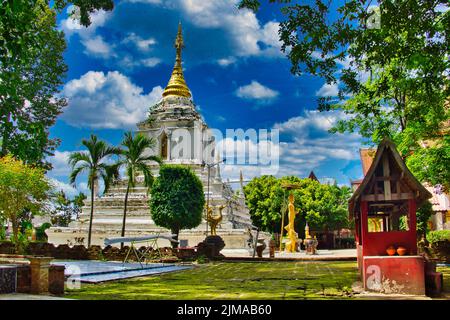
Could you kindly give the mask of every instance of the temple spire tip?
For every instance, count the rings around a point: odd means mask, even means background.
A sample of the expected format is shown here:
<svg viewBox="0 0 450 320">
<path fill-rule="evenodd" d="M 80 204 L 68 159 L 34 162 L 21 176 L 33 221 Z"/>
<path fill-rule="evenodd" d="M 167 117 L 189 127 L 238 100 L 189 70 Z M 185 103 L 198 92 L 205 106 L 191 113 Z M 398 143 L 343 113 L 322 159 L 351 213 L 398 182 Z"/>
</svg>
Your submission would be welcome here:
<svg viewBox="0 0 450 320">
<path fill-rule="evenodd" d="M 172 96 L 178 96 L 190 98 L 191 94 L 189 89 L 185 81 L 182 69 L 182 61 L 181 54 L 184 47 L 184 41 L 182 33 L 182 25 L 180 20 L 178 26 L 178 30 L 175 42 L 176 54 L 176 59 L 174 68 L 170 79 L 168 84 L 163 93 L 163 97 Z"/>
</svg>

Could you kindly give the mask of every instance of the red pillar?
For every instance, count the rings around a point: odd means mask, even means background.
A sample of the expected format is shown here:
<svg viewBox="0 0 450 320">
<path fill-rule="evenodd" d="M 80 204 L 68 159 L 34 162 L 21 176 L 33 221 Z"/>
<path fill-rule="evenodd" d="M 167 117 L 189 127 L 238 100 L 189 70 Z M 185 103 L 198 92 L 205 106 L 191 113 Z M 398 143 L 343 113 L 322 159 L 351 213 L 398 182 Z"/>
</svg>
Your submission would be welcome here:
<svg viewBox="0 0 450 320">
<path fill-rule="evenodd" d="M 367 246 L 368 222 L 368 205 L 367 201 L 361 201 L 360 205 L 361 209 L 361 222 L 360 220 L 361 226 L 361 235 L 362 241 L 361 246 L 362 244 L 362 254 L 364 257 L 366 250 L 367 252 Z"/>
<path fill-rule="evenodd" d="M 416 200 L 412 199 L 409 199 L 408 204 L 409 220 L 408 218 L 409 224 L 409 232 L 411 235 L 411 240 L 410 240 L 412 248 L 411 249 L 411 254 L 416 255 L 417 253 L 417 228 L 416 230 L 417 220 L 416 213 L 417 207 Z"/>
</svg>

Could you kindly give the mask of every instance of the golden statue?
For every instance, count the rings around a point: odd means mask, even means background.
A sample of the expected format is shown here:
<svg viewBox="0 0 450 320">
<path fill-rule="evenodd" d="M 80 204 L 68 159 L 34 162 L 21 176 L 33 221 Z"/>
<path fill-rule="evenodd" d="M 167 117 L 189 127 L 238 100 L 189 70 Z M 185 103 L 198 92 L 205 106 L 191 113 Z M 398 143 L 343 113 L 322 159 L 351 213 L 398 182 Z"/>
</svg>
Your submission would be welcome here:
<svg viewBox="0 0 450 320">
<path fill-rule="evenodd" d="M 309 227 L 307 222 L 306 221 L 305 232 L 305 239 L 311 239 L 311 236 L 309 232 Z"/>
<path fill-rule="evenodd" d="M 288 215 L 289 220 L 288 225 L 284 228 L 286 229 L 289 240 L 287 243 L 285 248 L 287 252 L 296 252 L 297 248 L 298 239 L 298 235 L 295 231 L 294 225 L 295 219 L 295 217 L 298 212 L 295 211 L 294 200 L 294 195 L 292 192 L 289 196 L 289 203 L 288 207 L 289 213 L 289 217 Z"/>
<path fill-rule="evenodd" d="M 216 229 L 217 229 L 218 224 L 220 224 L 223 218 L 222 211 L 225 207 L 225 205 L 215 206 L 218 212 L 218 215 L 213 215 L 213 209 L 210 207 L 207 208 L 207 223 L 209 223 L 211 232 L 211 235 L 217 235 Z"/>
</svg>

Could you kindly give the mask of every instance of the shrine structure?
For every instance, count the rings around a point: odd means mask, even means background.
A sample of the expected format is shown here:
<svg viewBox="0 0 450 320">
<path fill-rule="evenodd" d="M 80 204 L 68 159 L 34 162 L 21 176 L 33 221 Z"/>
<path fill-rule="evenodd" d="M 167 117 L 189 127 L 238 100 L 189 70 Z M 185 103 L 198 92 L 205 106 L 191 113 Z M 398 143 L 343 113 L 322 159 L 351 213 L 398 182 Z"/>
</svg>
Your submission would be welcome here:
<svg viewBox="0 0 450 320">
<path fill-rule="evenodd" d="M 371 163 L 363 163 L 366 167 L 365 176 L 349 201 L 349 213 L 355 222 L 358 265 L 364 285 L 364 290 L 386 293 L 425 295 L 425 259 L 417 253 L 416 211 L 431 195 L 426 189 L 413 175 L 408 169 L 392 141 L 385 139 L 380 143 Z"/>
</svg>

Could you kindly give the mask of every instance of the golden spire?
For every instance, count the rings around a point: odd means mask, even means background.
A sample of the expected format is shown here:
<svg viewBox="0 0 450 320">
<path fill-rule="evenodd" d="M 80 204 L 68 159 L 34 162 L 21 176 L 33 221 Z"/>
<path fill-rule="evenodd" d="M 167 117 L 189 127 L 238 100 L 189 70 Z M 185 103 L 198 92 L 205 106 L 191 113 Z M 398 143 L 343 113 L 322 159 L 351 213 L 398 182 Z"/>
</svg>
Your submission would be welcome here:
<svg viewBox="0 0 450 320">
<path fill-rule="evenodd" d="M 176 60 L 171 77 L 163 93 L 163 97 L 172 96 L 179 96 L 188 98 L 192 97 L 189 88 L 188 88 L 183 75 L 182 66 L 181 52 L 184 47 L 184 43 L 182 33 L 181 21 L 178 27 L 178 31 L 175 43 L 176 53 Z"/>
</svg>

